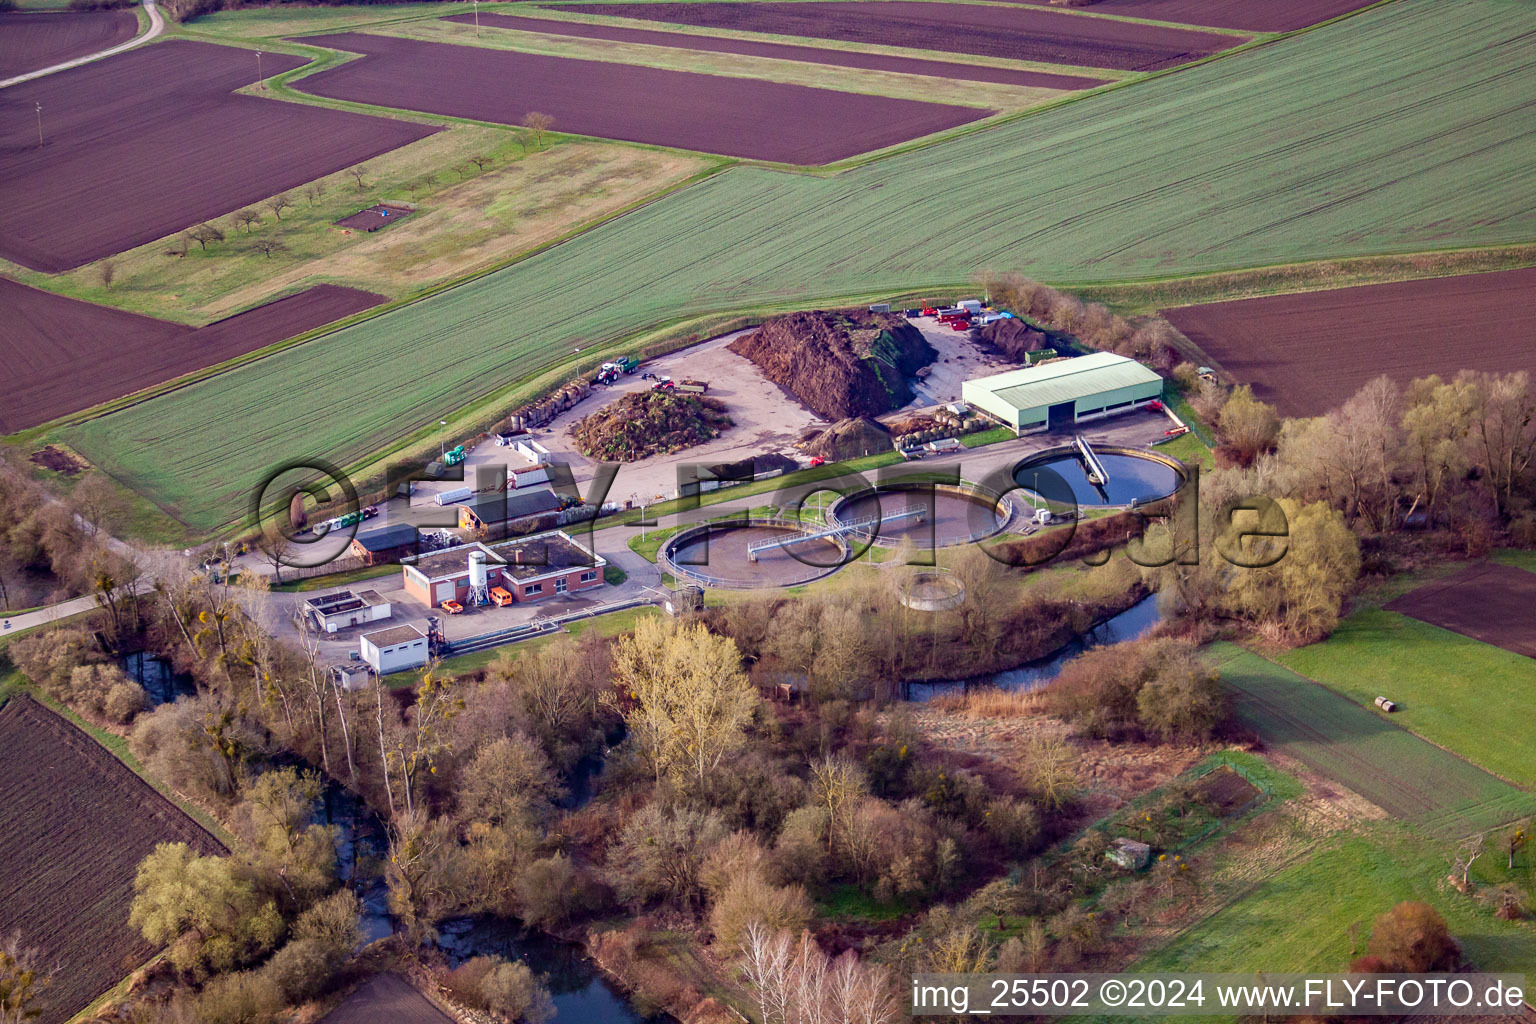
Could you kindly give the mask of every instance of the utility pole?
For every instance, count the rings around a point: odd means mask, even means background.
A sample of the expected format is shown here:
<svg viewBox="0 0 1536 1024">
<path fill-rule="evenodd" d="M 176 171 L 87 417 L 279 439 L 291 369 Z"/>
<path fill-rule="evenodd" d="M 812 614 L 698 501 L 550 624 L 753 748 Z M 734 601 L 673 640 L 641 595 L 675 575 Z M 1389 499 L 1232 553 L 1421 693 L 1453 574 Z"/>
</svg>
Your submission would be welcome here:
<svg viewBox="0 0 1536 1024">
<path fill-rule="evenodd" d="M 258 90 L 265 91 L 264 78 L 262 71 L 262 60 L 263 52 L 259 50 L 255 51 L 258 68 L 258 82 L 257 84 Z"/>
<path fill-rule="evenodd" d="M 446 444 L 445 437 L 440 437 L 440 455 L 442 460 L 445 461 L 446 449 Z M 447 423 L 447 420 L 440 420 L 440 426 L 446 427 Z"/>
<path fill-rule="evenodd" d="M 474 0 L 473 6 L 474 6 L 476 37 L 479 38 L 480 34 L 480 24 L 478 18 L 478 4 L 479 0 Z"/>
<path fill-rule="evenodd" d="M 41 101 L 35 101 L 36 105 L 37 123 L 38 127 L 39 147 L 44 146 L 44 141 L 41 112 L 42 113 Z"/>
</svg>

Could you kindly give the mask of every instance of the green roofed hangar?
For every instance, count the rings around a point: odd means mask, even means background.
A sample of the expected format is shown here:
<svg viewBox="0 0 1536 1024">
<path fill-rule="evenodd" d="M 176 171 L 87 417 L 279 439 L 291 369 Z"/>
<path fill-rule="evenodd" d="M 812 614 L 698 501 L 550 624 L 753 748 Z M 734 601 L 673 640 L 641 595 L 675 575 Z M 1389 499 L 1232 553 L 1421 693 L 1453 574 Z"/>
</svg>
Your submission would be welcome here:
<svg viewBox="0 0 1536 1024">
<path fill-rule="evenodd" d="M 1163 396 L 1163 377 L 1134 360 L 1105 351 L 964 381 L 961 388 L 963 400 L 1021 434 L 1071 427 L 1076 424 L 1142 408 Z"/>
</svg>

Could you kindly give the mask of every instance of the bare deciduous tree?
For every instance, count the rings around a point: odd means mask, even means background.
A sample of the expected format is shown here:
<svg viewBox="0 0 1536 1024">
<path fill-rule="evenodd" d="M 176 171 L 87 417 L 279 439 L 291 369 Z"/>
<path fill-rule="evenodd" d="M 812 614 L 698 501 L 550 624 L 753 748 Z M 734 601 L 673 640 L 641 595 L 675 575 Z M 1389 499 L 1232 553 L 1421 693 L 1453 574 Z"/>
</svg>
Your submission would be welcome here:
<svg viewBox="0 0 1536 1024">
<path fill-rule="evenodd" d="M 487 164 L 491 162 L 492 158 L 489 154 L 481 154 L 469 158 L 469 163 L 473 164 L 478 170 L 483 171 Z"/>
<path fill-rule="evenodd" d="M 274 253 L 287 252 L 287 248 L 280 240 L 268 238 L 266 239 L 258 239 L 254 244 L 254 248 L 258 251 L 263 253 L 266 258 L 270 259 Z"/>
<path fill-rule="evenodd" d="M 353 176 L 357 190 L 362 191 L 365 187 L 364 177 L 367 172 L 365 168 L 361 166 L 355 166 L 348 169 L 347 173 Z"/>
<path fill-rule="evenodd" d="M 311 207 L 326 193 L 326 187 L 322 181 L 315 181 L 304 187 L 302 193 Z"/>
<path fill-rule="evenodd" d="M 190 229 L 185 233 L 192 240 L 198 242 L 202 251 L 206 251 L 209 242 L 223 241 L 226 236 L 221 230 L 211 223 L 205 222 Z"/>
<path fill-rule="evenodd" d="M 104 288 L 110 290 L 116 275 L 117 265 L 114 260 L 109 259 L 102 262 L 97 269 L 97 274 L 100 281 Z"/>
<path fill-rule="evenodd" d="M 556 119 L 551 115 L 537 111 L 531 111 L 522 118 L 521 124 L 533 132 L 540 148 L 542 149 L 544 133 L 552 128 Z"/>
<path fill-rule="evenodd" d="M 261 219 L 259 211 L 254 208 L 246 208 L 232 215 L 232 220 L 248 232 L 252 226 L 259 223 Z"/>
<path fill-rule="evenodd" d="M 272 211 L 277 219 L 281 220 L 282 211 L 291 207 L 293 203 L 291 196 L 285 193 L 273 197 L 267 201 L 266 205 L 268 209 Z"/>
</svg>

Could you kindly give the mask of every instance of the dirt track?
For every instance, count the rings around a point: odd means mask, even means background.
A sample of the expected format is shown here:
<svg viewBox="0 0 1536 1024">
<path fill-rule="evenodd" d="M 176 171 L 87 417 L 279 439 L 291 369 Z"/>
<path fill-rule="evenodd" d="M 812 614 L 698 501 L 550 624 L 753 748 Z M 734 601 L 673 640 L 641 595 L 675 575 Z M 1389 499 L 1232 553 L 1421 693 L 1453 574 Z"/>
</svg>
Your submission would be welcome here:
<svg viewBox="0 0 1536 1024">
<path fill-rule="evenodd" d="M 1386 373 L 1401 384 L 1434 373 L 1448 377 L 1465 368 L 1504 373 L 1536 367 L 1536 269 L 1520 270 L 1285 295 L 1163 310 L 1163 315 L 1238 381 L 1252 384 L 1257 395 L 1289 416 L 1318 416 L 1341 404 L 1373 377 Z"/>
<path fill-rule="evenodd" d="M 0 936 L 19 929 L 23 944 L 41 950 L 46 961 L 63 966 L 44 998 L 43 1024 L 62 1023 L 148 958 L 154 950 L 127 922 L 137 864 L 160 842 L 184 841 L 203 854 L 224 853 L 222 845 L 84 733 L 30 698 L 18 695 L 0 709 L 0 821 Z"/>
<path fill-rule="evenodd" d="M 600 11 L 614 16 L 716 28 L 916 48 L 1049 63 L 1139 71 L 1171 67 L 1238 44 L 1243 39 L 1195 30 L 1164 28 L 1026 7 L 1013 8 L 968 4 L 878 0 L 874 2 L 677 3 L 642 3 L 605 6 Z M 549 9 L 592 14 L 594 7 L 551 4 Z"/>
<path fill-rule="evenodd" d="M 1288 31 L 1308 26 L 1369 5 L 1373 0 L 1238 0 L 1097 0 L 1081 10 L 1093 12 L 1219 28 L 1259 32 Z M 1008 2 L 1043 4 L 1049 0 L 1004 0 Z"/>
<path fill-rule="evenodd" d="M 806 46 L 780 44 L 725 37 L 713 37 L 698 35 L 495 14 L 480 14 L 482 26 L 594 39 L 736 54 L 951 79 L 1038 88 L 1081 90 L 1105 84 L 1105 80 L 1024 70 L 1016 70 Z M 474 14 L 449 16 L 446 21 L 474 24 Z"/>
<path fill-rule="evenodd" d="M 234 90 L 255 81 L 257 69 L 252 51 L 175 39 L 0 91 L 0 204 L 7 213 L 0 225 L 0 255 L 37 271 L 60 272 L 154 240 L 430 135 L 434 127 L 235 94 Z M 304 64 L 303 58 L 267 52 L 261 69 L 267 76 Z M 45 146 L 38 147 L 37 102 L 42 103 Z"/>
<path fill-rule="evenodd" d="M 138 20 L 134 11 L 130 9 L 86 12 L 21 12 L 0 14 L 0 80 L 107 49 L 132 38 L 138 30 Z"/>
<path fill-rule="evenodd" d="M 452 1024 L 452 1019 L 438 1009 L 398 974 L 383 974 L 370 979 L 361 986 L 338 1007 L 322 1019 L 321 1024 Z"/>
<path fill-rule="evenodd" d="M 368 55 L 298 82 L 295 87 L 315 95 L 515 125 L 532 109 L 553 115 L 557 131 L 795 164 L 823 164 L 987 117 L 991 111 L 850 93 L 757 80 L 688 73 L 618 64 L 359 34 L 305 36 L 302 42 Z"/>
<path fill-rule="evenodd" d="M 1420 587 L 1387 604 L 1385 608 L 1509 651 L 1536 659 L 1536 613 L 1536 574 L 1517 567 L 1498 564 L 1487 564 L 1469 567 L 1440 582 Z"/>
<path fill-rule="evenodd" d="M 0 279 L 0 307 L 8 313 L 0 323 L 0 360 L 11 382 L 0 419 L 0 434 L 18 431 L 275 343 L 383 302 L 383 296 L 324 284 L 198 329 L 76 300 Z"/>
</svg>

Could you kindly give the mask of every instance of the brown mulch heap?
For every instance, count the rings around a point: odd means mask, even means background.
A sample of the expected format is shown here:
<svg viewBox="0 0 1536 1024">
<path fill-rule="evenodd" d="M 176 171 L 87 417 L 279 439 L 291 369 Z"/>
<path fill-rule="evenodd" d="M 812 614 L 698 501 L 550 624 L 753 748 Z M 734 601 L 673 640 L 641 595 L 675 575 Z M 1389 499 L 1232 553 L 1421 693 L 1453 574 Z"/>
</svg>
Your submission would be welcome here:
<svg viewBox="0 0 1536 1024">
<path fill-rule="evenodd" d="M 980 334 L 982 340 L 1010 360 L 1023 363 L 1028 352 L 1043 350 L 1050 347 L 1049 340 L 1043 332 L 1032 328 L 1019 319 L 1009 318 L 992 323 L 981 329 Z"/>
<path fill-rule="evenodd" d="M 794 312 L 774 319 L 731 343 L 728 349 L 756 364 L 768 379 L 786 390 L 804 406 L 828 421 L 877 416 L 908 404 L 913 396 L 908 380 L 938 355 L 913 325 L 899 314 L 878 314 L 860 310 Z"/>
<path fill-rule="evenodd" d="M 671 453 L 712 440 L 733 424 L 722 401 L 700 396 L 659 391 L 642 391 L 630 393 L 579 421 L 571 427 L 578 449 L 590 458 L 623 462 L 632 462 L 654 455 Z"/>
<path fill-rule="evenodd" d="M 879 423 L 870 419 L 861 417 L 841 420 L 824 430 L 811 441 L 808 451 L 831 461 L 840 461 L 891 450 L 893 445 L 891 434 Z"/>
<path fill-rule="evenodd" d="M 65 476 L 75 476 L 86 468 L 85 463 L 73 455 L 53 445 L 49 445 L 29 455 L 29 461 L 49 470 Z"/>
</svg>

